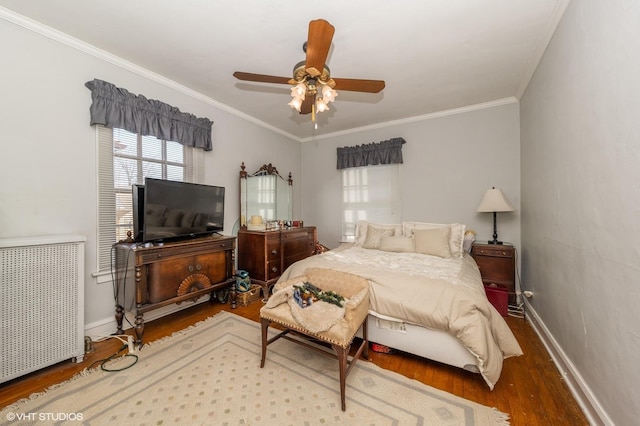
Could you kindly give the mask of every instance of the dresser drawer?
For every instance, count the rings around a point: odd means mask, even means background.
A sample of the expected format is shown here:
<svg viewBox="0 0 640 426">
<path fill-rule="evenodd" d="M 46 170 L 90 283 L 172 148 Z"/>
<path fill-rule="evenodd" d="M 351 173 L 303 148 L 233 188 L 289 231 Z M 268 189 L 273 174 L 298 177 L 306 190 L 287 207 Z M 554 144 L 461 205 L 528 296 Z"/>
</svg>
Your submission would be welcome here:
<svg viewBox="0 0 640 426">
<path fill-rule="evenodd" d="M 275 279 L 279 277 L 281 273 L 280 266 L 280 259 L 277 259 L 279 260 L 267 262 L 267 266 L 266 264 L 267 269 L 266 274 L 267 272 L 267 280 L 270 280 Z"/>
<path fill-rule="evenodd" d="M 480 256 L 506 257 L 509 258 L 513 257 L 513 251 L 511 248 L 495 247 L 488 247 L 485 246 L 481 247 L 474 247 L 473 251 L 473 255 Z"/>
<path fill-rule="evenodd" d="M 281 254 L 281 244 L 279 239 L 270 238 L 267 240 L 266 253 L 266 257 L 268 262 L 275 262 L 280 260 Z"/>
<path fill-rule="evenodd" d="M 161 262 L 156 262 L 149 264 L 148 269 L 147 298 L 150 303 L 157 303 L 178 296 L 178 291 L 181 285 L 189 285 L 190 280 L 200 288 L 205 288 L 227 279 L 226 262 L 226 252 L 214 252 L 195 256 L 171 259 Z"/>
</svg>

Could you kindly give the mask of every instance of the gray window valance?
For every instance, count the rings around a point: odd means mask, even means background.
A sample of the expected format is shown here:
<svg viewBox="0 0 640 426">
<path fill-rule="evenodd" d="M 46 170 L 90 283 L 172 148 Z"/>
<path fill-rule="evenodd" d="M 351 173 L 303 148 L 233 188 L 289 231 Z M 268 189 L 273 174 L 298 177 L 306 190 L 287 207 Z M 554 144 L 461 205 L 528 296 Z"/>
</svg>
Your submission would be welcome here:
<svg viewBox="0 0 640 426">
<path fill-rule="evenodd" d="M 403 164 L 402 151 L 402 145 L 407 142 L 402 138 L 394 138 L 382 142 L 359 145 L 348 147 L 337 148 L 337 169 L 341 169 L 371 165 L 392 164 Z"/>
<path fill-rule="evenodd" d="M 119 88 L 112 84 L 98 79 L 95 79 L 84 84 L 91 91 L 92 103 L 90 108 L 91 120 L 91 125 L 100 124 L 106 127 L 124 129 L 131 132 L 155 137 L 159 139 L 178 142 L 184 145 L 203 149 L 209 152 L 212 148 L 211 129 L 213 122 L 206 118 L 199 118 L 191 114 L 182 112 L 177 108 L 156 100 L 148 99 L 142 95 L 135 95 L 123 88 Z"/>
</svg>

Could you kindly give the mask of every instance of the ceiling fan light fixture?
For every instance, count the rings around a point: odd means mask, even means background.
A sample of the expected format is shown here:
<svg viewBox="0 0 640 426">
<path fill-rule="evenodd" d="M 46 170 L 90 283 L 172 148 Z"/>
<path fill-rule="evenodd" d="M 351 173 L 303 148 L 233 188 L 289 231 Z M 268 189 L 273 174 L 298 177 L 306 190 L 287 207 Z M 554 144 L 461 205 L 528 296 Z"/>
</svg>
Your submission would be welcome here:
<svg viewBox="0 0 640 426">
<path fill-rule="evenodd" d="M 323 112 L 329 110 L 328 101 L 323 98 L 317 98 L 316 103 L 316 112 L 321 113 L 319 112 Z"/>
<path fill-rule="evenodd" d="M 291 96 L 295 98 L 296 97 L 301 98 L 301 100 L 304 100 L 307 89 L 306 85 L 302 82 L 301 82 L 291 88 Z"/>
<path fill-rule="evenodd" d="M 323 85 L 321 92 L 322 94 L 322 99 L 324 99 L 327 103 L 329 102 L 333 102 L 338 94 L 334 89 L 327 85 Z"/>
<path fill-rule="evenodd" d="M 302 103 L 302 99 L 299 98 L 299 97 L 295 97 L 287 104 L 291 107 L 299 112 L 300 112 Z"/>
</svg>

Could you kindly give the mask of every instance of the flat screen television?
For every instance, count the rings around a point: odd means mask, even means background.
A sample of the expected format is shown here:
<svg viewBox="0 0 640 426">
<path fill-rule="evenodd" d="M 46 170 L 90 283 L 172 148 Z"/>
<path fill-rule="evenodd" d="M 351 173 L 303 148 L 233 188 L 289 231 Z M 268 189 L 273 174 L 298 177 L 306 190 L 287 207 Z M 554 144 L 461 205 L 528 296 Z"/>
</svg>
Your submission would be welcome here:
<svg viewBox="0 0 640 426">
<path fill-rule="evenodd" d="M 142 229 L 141 241 L 148 242 L 179 239 L 193 237 L 204 234 L 218 232 L 224 230 L 224 213 L 225 191 L 224 187 L 206 185 L 150 178 L 146 178 L 143 193 L 143 213 L 138 215 L 138 221 L 142 220 L 142 226 L 138 222 L 138 227 Z M 141 207 L 138 199 L 138 209 Z M 134 211 L 134 222 L 136 216 Z"/>
</svg>

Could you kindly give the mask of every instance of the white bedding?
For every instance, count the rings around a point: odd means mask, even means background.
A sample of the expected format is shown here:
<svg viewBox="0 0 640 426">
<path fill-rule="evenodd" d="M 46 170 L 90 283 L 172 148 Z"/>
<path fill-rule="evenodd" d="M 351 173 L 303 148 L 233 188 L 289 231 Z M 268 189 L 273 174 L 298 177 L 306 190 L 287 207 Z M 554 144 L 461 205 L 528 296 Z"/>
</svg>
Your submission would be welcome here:
<svg viewBox="0 0 640 426">
<path fill-rule="evenodd" d="M 344 246 L 338 249 L 307 258 L 294 264 L 285 271 L 279 281 L 302 275 L 308 267 L 317 267 L 344 271 L 365 277 L 370 281 L 370 311 L 432 329 L 444 330 L 458 339 L 477 360 L 476 365 L 491 390 L 500 377 L 503 359 L 523 354 L 520 347 L 505 321 L 487 300 L 477 266 L 471 257 L 466 254 L 461 258 L 443 258 L 415 253 L 397 253 L 366 249 L 356 246 Z"/>
</svg>

